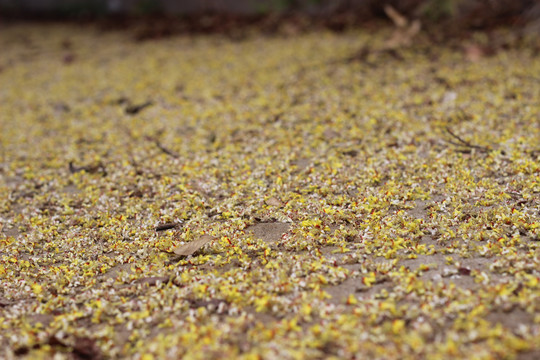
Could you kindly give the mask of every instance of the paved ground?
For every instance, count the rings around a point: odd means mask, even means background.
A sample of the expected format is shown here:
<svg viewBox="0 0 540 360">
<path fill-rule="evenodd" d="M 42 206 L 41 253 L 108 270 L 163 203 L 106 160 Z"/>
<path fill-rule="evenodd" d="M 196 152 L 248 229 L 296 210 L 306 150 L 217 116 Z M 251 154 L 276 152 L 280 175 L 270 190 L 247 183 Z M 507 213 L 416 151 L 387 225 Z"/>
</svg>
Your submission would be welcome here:
<svg viewBox="0 0 540 360">
<path fill-rule="evenodd" d="M 432 45 L 421 33 L 411 46 L 388 50 L 393 31 L 299 34 L 292 37 L 262 37 L 255 34 L 233 40 L 220 36 L 180 36 L 148 42 L 134 42 L 132 34 L 63 26 L 17 25 L 1 28 L 0 84 L 1 165 L 0 204 L 0 333 L 2 357 L 135 358 L 429 358 L 536 359 L 540 354 L 540 242 L 540 112 L 539 61 L 534 43 L 519 42 L 512 33 L 499 32 L 497 38 L 511 45 L 487 52 L 482 33 L 457 46 Z"/>
</svg>

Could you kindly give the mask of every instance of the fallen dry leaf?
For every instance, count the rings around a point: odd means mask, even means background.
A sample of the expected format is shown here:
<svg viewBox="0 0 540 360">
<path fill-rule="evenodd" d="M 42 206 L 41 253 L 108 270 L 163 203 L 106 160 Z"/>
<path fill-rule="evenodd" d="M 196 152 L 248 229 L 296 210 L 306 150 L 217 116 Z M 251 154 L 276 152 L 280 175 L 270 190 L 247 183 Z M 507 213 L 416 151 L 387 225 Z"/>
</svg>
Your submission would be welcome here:
<svg viewBox="0 0 540 360">
<path fill-rule="evenodd" d="M 282 201 L 275 197 L 268 198 L 265 202 L 267 205 L 279 207 L 283 206 L 283 205 Z"/>
<path fill-rule="evenodd" d="M 471 62 L 475 62 L 479 61 L 487 56 L 486 50 L 481 46 L 474 44 L 466 44 L 463 46 L 463 50 L 465 54 L 465 58 Z"/>
<path fill-rule="evenodd" d="M 75 54 L 71 53 L 67 53 L 69 54 L 64 55 L 62 59 L 62 60 L 64 64 L 69 64 L 73 63 L 76 59 L 76 58 Z"/>
<path fill-rule="evenodd" d="M 215 239 L 216 238 L 209 235 L 203 235 L 198 239 L 178 247 L 173 251 L 175 255 L 184 256 L 188 256 L 193 254 L 201 248 L 206 244 Z"/>
<path fill-rule="evenodd" d="M 87 359 L 98 360 L 103 358 L 103 355 L 100 349 L 95 340 L 87 337 L 76 337 L 75 342 L 72 347 L 73 354 L 75 358 L 82 359 Z"/>
<path fill-rule="evenodd" d="M 178 222 L 170 222 L 166 223 L 160 224 L 156 226 L 155 231 L 163 231 L 167 230 L 172 229 L 180 225 Z"/>
<path fill-rule="evenodd" d="M 98 360 L 103 359 L 103 355 L 95 340 L 87 337 L 75 337 L 73 345 L 70 345 L 56 335 L 52 335 L 44 342 L 35 344 L 32 346 L 22 346 L 14 350 L 15 355 L 22 356 L 28 354 L 33 349 L 39 349 L 45 345 L 61 348 L 68 349 L 70 350 L 72 356 L 69 358 L 78 359 Z"/>
</svg>

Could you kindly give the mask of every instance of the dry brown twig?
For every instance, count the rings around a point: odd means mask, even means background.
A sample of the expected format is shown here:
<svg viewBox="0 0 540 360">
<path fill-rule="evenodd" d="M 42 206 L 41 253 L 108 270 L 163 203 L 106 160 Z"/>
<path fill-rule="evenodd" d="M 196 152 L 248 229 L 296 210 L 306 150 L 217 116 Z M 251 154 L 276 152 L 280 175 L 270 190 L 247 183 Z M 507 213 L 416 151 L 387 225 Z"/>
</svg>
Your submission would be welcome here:
<svg viewBox="0 0 540 360">
<path fill-rule="evenodd" d="M 492 149 L 488 147 L 473 144 L 463 139 L 459 136 L 453 132 L 451 131 L 449 127 L 446 127 L 446 132 L 451 136 L 459 142 L 457 143 L 450 141 L 447 142 L 456 146 L 464 146 L 469 148 L 473 148 L 482 152 L 487 152 L 492 151 Z"/>
<path fill-rule="evenodd" d="M 145 139 L 151 141 L 164 153 L 176 159 L 180 157 L 181 156 L 177 153 L 169 149 L 163 145 L 161 144 L 159 140 L 155 138 L 150 136 L 146 136 Z"/>
<path fill-rule="evenodd" d="M 421 28 L 421 23 L 418 19 L 411 21 L 401 14 L 394 8 L 390 5 L 385 5 L 384 10 L 386 14 L 393 22 L 396 27 L 392 36 L 386 43 L 386 49 L 394 49 L 402 47 L 411 45 L 414 37 L 420 32 Z"/>
<path fill-rule="evenodd" d="M 404 60 L 404 59 L 397 50 L 403 47 L 411 46 L 414 37 L 421 31 L 421 22 L 418 20 L 410 21 L 404 16 L 398 12 L 395 8 L 390 5 L 386 5 L 384 8 L 386 15 L 391 19 L 395 26 L 393 34 L 385 43 L 384 47 L 377 49 L 372 49 L 371 46 L 364 46 L 349 57 L 344 60 L 348 63 L 358 61 L 365 62 L 370 54 L 386 54 L 391 56 L 400 61 Z"/>
</svg>

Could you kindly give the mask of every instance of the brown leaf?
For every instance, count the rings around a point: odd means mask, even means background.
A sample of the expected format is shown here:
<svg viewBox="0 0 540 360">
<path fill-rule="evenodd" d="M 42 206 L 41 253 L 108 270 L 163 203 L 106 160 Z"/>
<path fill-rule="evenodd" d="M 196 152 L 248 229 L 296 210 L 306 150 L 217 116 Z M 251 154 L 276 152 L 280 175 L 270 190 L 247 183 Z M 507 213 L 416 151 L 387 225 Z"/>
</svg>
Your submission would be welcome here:
<svg viewBox="0 0 540 360">
<path fill-rule="evenodd" d="M 22 346 L 14 349 L 14 351 L 13 351 L 16 356 L 23 356 L 27 354 L 28 354 L 31 349 L 30 347 L 26 346 Z"/>
<path fill-rule="evenodd" d="M 63 56 L 62 60 L 64 64 L 70 64 L 74 62 L 76 58 L 75 54 L 71 53 L 68 53 Z"/>
<path fill-rule="evenodd" d="M 167 223 L 160 224 L 156 226 L 155 231 L 162 231 L 172 229 L 178 226 L 180 224 L 176 222 L 169 222 Z"/>
<path fill-rule="evenodd" d="M 73 44 L 72 43 L 69 39 L 63 39 L 61 43 L 61 47 L 66 50 L 70 50 L 71 49 Z"/>
<path fill-rule="evenodd" d="M 358 155 L 358 151 L 356 150 L 350 150 L 342 152 L 342 154 L 348 156 L 352 157 L 356 157 Z"/>
<path fill-rule="evenodd" d="M 468 44 L 464 45 L 464 50 L 466 59 L 472 62 L 476 62 L 480 60 L 486 56 L 486 52 L 485 51 L 481 46 L 474 44 Z"/>
<path fill-rule="evenodd" d="M 340 135 L 340 133 L 332 129 L 331 129 L 328 128 L 323 131 L 323 136 L 327 139 L 334 139 L 339 137 Z"/>
<path fill-rule="evenodd" d="M 38 349 L 45 345 L 63 348 L 67 349 L 71 349 L 71 354 L 73 359 L 99 360 L 103 359 L 103 355 L 95 340 L 87 337 L 75 337 L 72 347 L 56 335 L 52 335 L 44 342 L 35 344 L 31 347 L 25 346 L 15 349 L 14 353 L 19 356 L 27 355 L 31 349 Z"/>
<path fill-rule="evenodd" d="M 73 344 L 72 349 L 73 354 L 75 359 L 101 360 L 103 357 L 101 350 L 97 345 L 95 340 L 87 337 L 76 337 Z"/>
<path fill-rule="evenodd" d="M 181 256 L 187 256 L 192 255 L 200 249 L 206 244 L 215 239 L 216 238 L 209 235 L 203 235 L 198 239 L 178 247 L 174 250 L 174 254 Z"/>
<path fill-rule="evenodd" d="M 283 204 L 282 201 L 275 197 L 271 197 L 265 201 L 266 204 L 272 206 L 280 207 L 284 205 Z"/>
</svg>

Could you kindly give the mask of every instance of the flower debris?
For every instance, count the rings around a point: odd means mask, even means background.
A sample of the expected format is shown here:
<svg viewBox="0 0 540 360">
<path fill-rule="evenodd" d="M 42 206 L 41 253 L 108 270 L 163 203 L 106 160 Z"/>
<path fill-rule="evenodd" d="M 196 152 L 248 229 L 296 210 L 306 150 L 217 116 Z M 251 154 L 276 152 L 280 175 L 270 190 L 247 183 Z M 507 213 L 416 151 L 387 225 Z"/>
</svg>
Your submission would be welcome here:
<svg viewBox="0 0 540 360">
<path fill-rule="evenodd" d="M 180 36 L 136 44 L 123 32 L 100 33 L 87 28 L 28 24 L 3 26 L 0 41 L 1 188 L 0 207 L 0 358 L 62 356 L 91 358 L 175 359 L 416 358 L 511 358 L 540 352 L 540 109 L 540 59 L 524 44 L 470 61 L 459 49 L 428 43 L 420 32 L 412 45 L 395 50 L 399 56 L 383 51 L 389 32 L 366 33 L 355 29 L 338 35 L 320 30 L 287 38 L 252 35 L 238 42 L 215 35 Z M 355 61 L 342 61 L 364 45 L 374 49 Z M 72 43 L 68 54 L 62 43 Z"/>
</svg>

